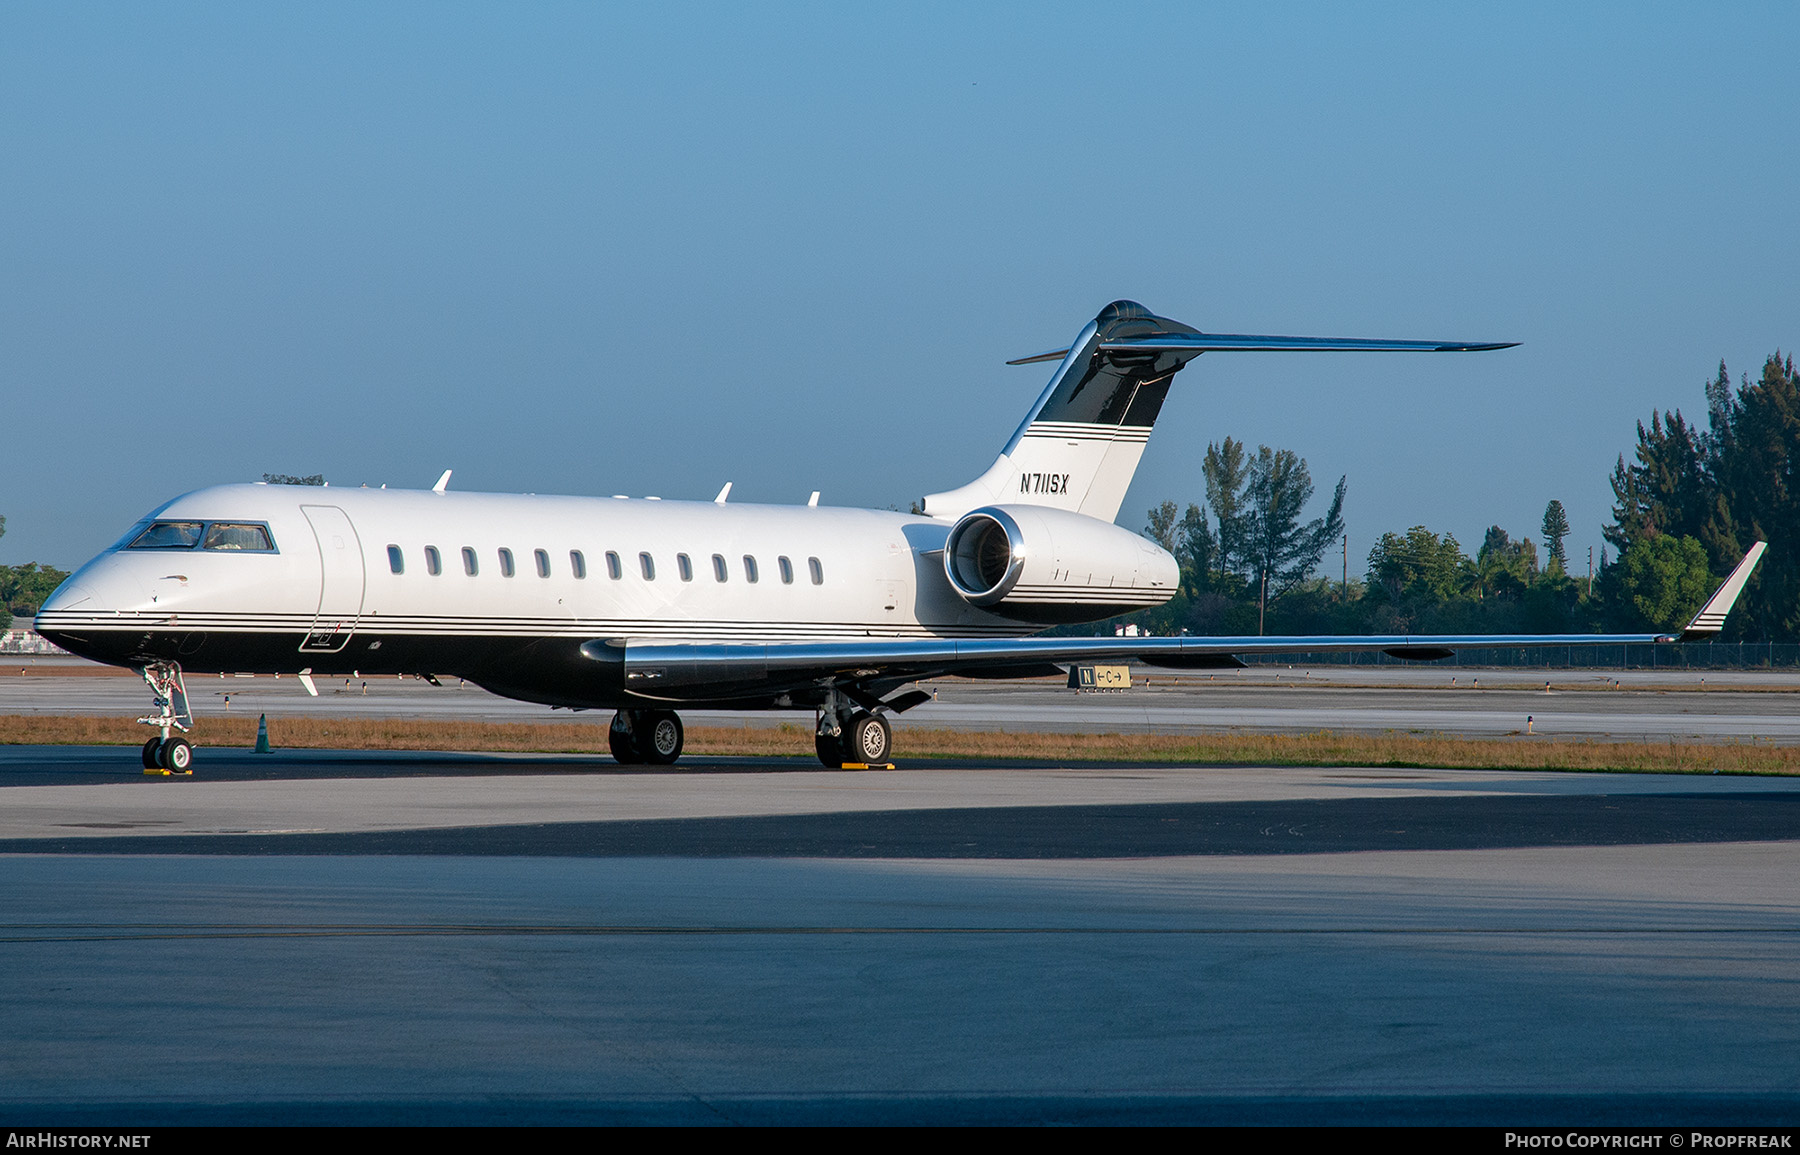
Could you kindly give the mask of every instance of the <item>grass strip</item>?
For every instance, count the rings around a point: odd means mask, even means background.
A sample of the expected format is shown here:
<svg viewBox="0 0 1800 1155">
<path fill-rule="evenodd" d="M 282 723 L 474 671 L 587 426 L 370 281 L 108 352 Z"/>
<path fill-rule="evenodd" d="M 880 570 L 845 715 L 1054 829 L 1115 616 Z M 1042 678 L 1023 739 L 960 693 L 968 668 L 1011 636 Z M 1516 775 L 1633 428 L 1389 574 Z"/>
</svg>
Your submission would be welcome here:
<svg viewBox="0 0 1800 1155">
<path fill-rule="evenodd" d="M 1227 733 L 1190 735 L 1018 733 L 908 728 L 897 735 L 900 759 L 959 758 L 1047 763 L 1106 761 L 1216 765 L 1346 766 L 1405 768 L 1527 769 L 1675 773 L 1800 774 L 1800 747 L 1753 742 L 1716 743 L 1575 741 L 1523 736 L 1488 740 L 1435 734 L 1356 734 L 1323 731 L 1297 734 Z M 270 721 L 271 741 L 279 748 L 560 753 L 605 753 L 607 748 L 604 723 L 512 723 L 405 719 L 281 718 Z M 0 744 L 141 745 L 150 732 L 127 718 L 102 716 L 0 715 Z M 733 756 L 814 756 L 811 726 L 784 724 L 774 727 L 690 727 L 686 734 L 687 753 Z M 208 718 L 198 736 L 207 747 L 251 747 L 256 739 L 255 718 Z"/>
</svg>

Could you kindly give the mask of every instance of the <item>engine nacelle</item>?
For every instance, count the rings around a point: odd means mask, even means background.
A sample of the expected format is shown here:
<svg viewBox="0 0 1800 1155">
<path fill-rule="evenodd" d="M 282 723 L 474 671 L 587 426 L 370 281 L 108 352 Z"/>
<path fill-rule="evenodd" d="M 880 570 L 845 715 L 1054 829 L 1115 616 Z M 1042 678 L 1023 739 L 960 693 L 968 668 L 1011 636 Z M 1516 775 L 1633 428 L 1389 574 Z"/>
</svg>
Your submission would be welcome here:
<svg viewBox="0 0 1800 1155">
<path fill-rule="evenodd" d="M 966 602 L 1006 617 L 1049 624 L 1098 620 L 1169 601 L 1179 586 L 1179 567 L 1173 556 L 1155 544 L 1112 523 L 1048 506 L 995 505 L 978 508 L 964 515 L 949 532 L 944 552 L 944 569 L 951 585 Z"/>
</svg>

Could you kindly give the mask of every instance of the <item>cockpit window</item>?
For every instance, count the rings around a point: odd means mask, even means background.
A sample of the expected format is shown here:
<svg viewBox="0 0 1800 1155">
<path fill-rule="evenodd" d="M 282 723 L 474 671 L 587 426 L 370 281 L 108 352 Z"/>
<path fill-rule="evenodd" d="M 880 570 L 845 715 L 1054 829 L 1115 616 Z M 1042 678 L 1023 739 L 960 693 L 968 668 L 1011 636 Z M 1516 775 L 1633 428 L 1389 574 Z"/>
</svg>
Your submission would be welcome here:
<svg viewBox="0 0 1800 1155">
<path fill-rule="evenodd" d="M 151 523 L 128 542 L 127 549 L 187 550 L 198 547 L 211 551 L 276 553 L 269 530 L 264 523 L 242 523 L 158 520 Z"/>
<path fill-rule="evenodd" d="M 242 551 L 258 551 L 267 552 L 273 549 L 268 530 L 260 524 L 229 523 L 209 523 L 203 545 L 205 550 Z"/>
<path fill-rule="evenodd" d="M 179 521 L 158 521 L 153 523 L 134 539 L 127 548 L 134 549 L 191 549 L 199 542 L 203 523 Z"/>
</svg>

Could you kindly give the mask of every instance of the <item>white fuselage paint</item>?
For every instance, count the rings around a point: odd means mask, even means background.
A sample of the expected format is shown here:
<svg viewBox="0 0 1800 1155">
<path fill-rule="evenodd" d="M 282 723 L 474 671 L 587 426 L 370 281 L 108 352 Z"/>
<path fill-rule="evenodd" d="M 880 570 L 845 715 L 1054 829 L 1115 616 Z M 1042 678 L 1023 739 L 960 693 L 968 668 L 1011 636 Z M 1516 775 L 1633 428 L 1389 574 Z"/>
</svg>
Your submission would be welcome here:
<svg viewBox="0 0 1800 1155">
<path fill-rule="evenodd" d="M 879 511 L 699 502 L 234 484 L 202 490 L 174 500 L 151 515 L 157 520 L 264 522 L 274 539 L 275 553 L 113 548 L 79 570 L 44 609 L 48 622 L 73 632 L 150 630 L 307 634 L 293 665 L 306 666 L 308 653 L 355 653 L 359 636 L 532 637 L 726 643 L 900 638 L 1020 636 L 1041 627 L 991 615 L 962 601 L 944 578 L 940 553 L 949 525 L 934 519 Z M 502 574 L 501 549 L 512 551 L 513 575 Z M 437 549 L 439 573 L 428 572 L 426 547 Z M 400 549 L 403 573 L 390 566 L 389 546 Z M 466 573 L 464 548 L 473 550 L 477 573 Z M 585 577 L 575 576 L 572 551 L 585 560 Z M 748 581 L 744 557 L 754 558 L 758 581 Z M 641 554 L 653 559 L 654 579 L 644 577 Z M 726 580 L 716 578 L 714 555 L 725 560 Z M 608 552 L 618 555 L 620 577 L 609 572 Z M 549 575 L 540 577 L 536 553 L 547 556 Z M 688 557 L 690 578 L 683 580 L 679 555 Z M 793 580 L 783 581 L 781 558 L 787 558 Z"/>
</svg>

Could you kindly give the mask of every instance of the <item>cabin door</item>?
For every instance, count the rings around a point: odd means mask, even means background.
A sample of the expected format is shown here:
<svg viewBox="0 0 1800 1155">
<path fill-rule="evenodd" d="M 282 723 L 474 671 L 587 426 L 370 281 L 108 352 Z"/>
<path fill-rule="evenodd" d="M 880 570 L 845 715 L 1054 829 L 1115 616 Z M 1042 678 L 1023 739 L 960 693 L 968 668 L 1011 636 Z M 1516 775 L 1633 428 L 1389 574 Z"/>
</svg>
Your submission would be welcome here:
<svg viewBox="0 0 1800 1155">
<path fill-rule="evenodd" d="M 320 597 L 315 618 L 300 648 L 303 653 L 334 653 L 343 650 L 355 630 L 364 599 L 365 581 L 363 554 L 353 526 L 344 511 L 334 506 L 306 505 L 301 507 L 312 529 L 320 553 L 322 578 Z"/>
</svg>

